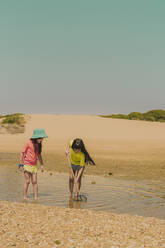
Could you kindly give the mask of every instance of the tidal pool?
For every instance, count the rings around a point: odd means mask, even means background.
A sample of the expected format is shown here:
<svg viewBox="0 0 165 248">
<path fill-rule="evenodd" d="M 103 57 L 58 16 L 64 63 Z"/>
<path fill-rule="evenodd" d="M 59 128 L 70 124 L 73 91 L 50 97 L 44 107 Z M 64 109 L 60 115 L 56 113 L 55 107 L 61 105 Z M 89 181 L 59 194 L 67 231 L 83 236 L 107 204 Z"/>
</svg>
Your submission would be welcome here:
<svg viewBox="0 0 165 248">
<path fill-rule="evenodd" d="M 69 198 L 68 183 L 68 174 L 46 172 L 42 173 L 38 172 L 39 196 L 39 203 L 45 205 L 63 206 L 66 207 L 84 209 L 91 209 L 104 211 L 108 211 L 116 213 L 124 213 L 155 217 L 165 219 L 165 182 L 161 181 L 146 181 L 121 180 L 110 177 L 92 176 L 85 175 L 82 180 L 81 194 L 87 197 L 87 201 L 75 201 Z M 0 168 L 0 200 L 2 200 L 22 202 L 22 194 L 24 179 L 24 174 L 14 169 L 10 169 Z M 28 203 L 33 203 L 33 192 L 31 184 L 28 193 Z"/>
</svg>

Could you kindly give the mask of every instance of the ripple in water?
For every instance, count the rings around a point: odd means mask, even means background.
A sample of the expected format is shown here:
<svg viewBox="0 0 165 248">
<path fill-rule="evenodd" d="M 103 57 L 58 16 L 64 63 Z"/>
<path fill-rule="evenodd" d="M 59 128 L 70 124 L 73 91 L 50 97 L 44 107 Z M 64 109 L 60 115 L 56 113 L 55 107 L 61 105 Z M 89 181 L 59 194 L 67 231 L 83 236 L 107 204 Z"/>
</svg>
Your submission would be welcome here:
<svg viewBox="0 0 165 248">
<path fill-rule="evenodd" d="M 68 184 L 68 174 L 53 173 L 51 174 L 46 172 L 44 173 L 39 173 L 38 177 L 39 191 L 39 203 L 46 205 L 61 206 L 80 209 L 91 209 L 105 211 L 110 211 L 116 213 L 122 213 L 135 214 L 145 216 L 150 216 L 165 219 L 165 183 L 157 181 L 138 181 L 118 180 L 111 177 L 107 178 L 96 176 L 84 176 L 82 182 L 81 194 L 85 197 L 80 201 L 75 201 L 69 197 Z M 22 200 L 22 194 L 24 179 L 23 174 L 15 170 L 1 169 L 0 172 L 0 200 L 16 201 L 21 202 Z M 33 195 L 32 186 L 30 185 L 28 193 L 28 202 L 33 203 Z M 87 202 L 85 199 L 87 196 Z"/>
</svg>

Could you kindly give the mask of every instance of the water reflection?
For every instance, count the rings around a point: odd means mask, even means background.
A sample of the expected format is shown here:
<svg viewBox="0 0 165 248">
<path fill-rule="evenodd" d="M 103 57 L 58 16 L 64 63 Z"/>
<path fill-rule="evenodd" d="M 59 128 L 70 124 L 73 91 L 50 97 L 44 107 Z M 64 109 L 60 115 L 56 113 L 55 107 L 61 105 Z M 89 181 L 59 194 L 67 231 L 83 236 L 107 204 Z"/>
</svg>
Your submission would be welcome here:
<svg viewBox="0 0 165 248">
<path fill-rule="evenodd" d="M 75 201 L 73 197 L 69 197 L 69 202 L 68 207 L 70 208 L 81 209 L 81 206 L 82 202 L 80 201 Z"/>
<path fill-rule="evenodd" d="M 164 191 L 165 187 L 165 182 L 159 181 L 138 181 L 118 180 L 111 177 L 107 178 L 96 176 L 85 176 L 83 179 L 80 201 L 75 201 L 74 198 L 69 198 L 68 181 L 68 174 L 52 174 L 44 172 L 46 173 L 39 173 L 38 177 L 39 189 L 39 202 L 36 203 L 47 205 L 61 206 L 79 209 L 92 209 L 105 211 L 109 211 L 117 213 L 126 213 L 147 216 L 153 216 L 165 219 L 165 195 Z M 22 202 L 22 194 L 24 178 L 23 174 L 13 169 L 0 169 L 0 200 L 5 200 Z M 30 184 L 28 195 L 28 203 L 33 203 L 33 192 L 32 187 Z M 91 183 L 95 181 L 95 184 Z"/>
</svg>

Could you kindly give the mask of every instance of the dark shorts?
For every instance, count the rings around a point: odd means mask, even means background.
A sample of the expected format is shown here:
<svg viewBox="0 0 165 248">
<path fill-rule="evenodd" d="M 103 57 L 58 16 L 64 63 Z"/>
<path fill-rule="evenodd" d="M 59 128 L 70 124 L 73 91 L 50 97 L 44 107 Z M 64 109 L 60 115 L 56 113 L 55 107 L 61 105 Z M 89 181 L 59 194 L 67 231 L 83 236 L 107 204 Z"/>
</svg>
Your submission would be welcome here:
<svg viewBox="0 0 165 248">
<path fill-rule="evenodd" d="M 85 166 L 75 165 L 71 164 L 72 169 L 74 172 L 79 171 L 82 167 L 84 170 Z"/>
</svg>

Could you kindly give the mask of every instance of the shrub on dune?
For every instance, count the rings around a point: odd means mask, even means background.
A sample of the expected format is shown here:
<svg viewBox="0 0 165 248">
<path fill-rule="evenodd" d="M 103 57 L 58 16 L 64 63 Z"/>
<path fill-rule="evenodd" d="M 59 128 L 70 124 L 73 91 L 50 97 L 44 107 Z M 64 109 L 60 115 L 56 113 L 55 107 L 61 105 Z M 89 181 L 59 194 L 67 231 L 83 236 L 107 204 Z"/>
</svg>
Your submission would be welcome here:
<svg viewBox="0 0 165 248">
<path fill-rule="evenodd" d="M 155 110 L 151 110 L 145 113 L 135 112 L 131 112 L 131 113 L 127 115 L 121 114 L 104 115 L 101 115 L 101 117 L 110 118 L 127 119 L 132 120 L 141 120 L 150 121 L 165 122 L 165 110 L 157 109 Z"/>
</svg>

